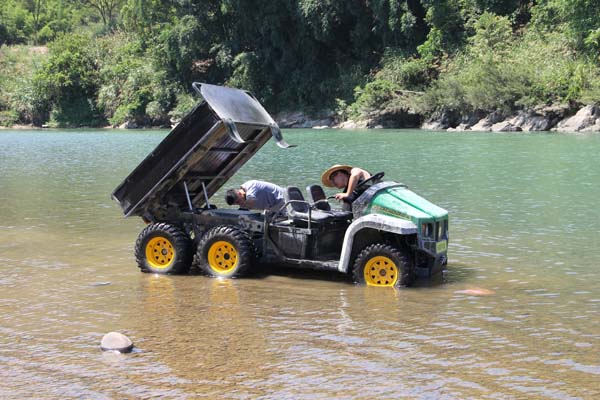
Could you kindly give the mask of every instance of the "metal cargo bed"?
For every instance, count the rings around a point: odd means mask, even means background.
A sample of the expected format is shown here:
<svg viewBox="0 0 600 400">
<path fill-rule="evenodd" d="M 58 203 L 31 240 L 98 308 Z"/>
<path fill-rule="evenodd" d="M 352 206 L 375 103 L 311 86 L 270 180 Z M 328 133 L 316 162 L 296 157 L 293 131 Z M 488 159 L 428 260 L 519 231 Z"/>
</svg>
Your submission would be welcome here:
<svg viewBox="0 0 600 400">
<path fill-rule="evenodd" d="M 112 198 L 118 202 L 126 216 L 136 215 L 151 221 L 162 218 L 172 209 L 182 211 L 202 207 L 222 186 L 235 173 L 273 136 L 280 147 L 289 147 L 282 137 L 278 126 L 255 97 L 246 91 L 207 84 L 194 83 L 193 87 L 205 100 L 197 105 L 131 173 L 112 193 Z"/>
</svg>

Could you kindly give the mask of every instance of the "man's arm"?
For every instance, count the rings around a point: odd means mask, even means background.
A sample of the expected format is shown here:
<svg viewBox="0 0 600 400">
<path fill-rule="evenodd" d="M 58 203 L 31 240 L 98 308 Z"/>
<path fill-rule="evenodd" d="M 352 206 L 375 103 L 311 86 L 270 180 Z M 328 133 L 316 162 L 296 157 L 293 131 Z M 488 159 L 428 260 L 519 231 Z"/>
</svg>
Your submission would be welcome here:
<svg viewBox="0 0 600 400">
<path fill-rule="evenodd" d="M 361 178 L 364 180 L 370 178 L 370 174 L 367 171 L 357 167 L 352 168 L 349 178 L 346 192 L 336 194 L 335 196 L 337 200 L 342 200 L 350 196 Z"/>
</svg>

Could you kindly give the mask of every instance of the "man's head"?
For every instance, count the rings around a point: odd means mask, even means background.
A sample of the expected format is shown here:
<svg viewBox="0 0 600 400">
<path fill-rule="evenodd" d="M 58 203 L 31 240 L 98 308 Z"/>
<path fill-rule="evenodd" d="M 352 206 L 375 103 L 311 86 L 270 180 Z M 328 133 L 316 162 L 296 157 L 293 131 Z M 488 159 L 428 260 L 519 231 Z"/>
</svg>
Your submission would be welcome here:
<svg viewBox="0 0 600 400">
<path fill-rule="evenodd" d="M 243 189 L 230 189 L 226 192 L 225 197 L 225 201 L 226 201 L 228 205 L 241 205 L 245 199 L 245 193 Z"/>
<path fill-rule="evenodd" d="M 339 170 L 330 175 L 330 181 L 332 185 L 339 189 L 341 189 L 345 188 L 348 184 L 349 179 L 350 175 L 348 171 L 344 170 Z"/>
<path fill-rule="evenodd" d="M 335 165 L 326 170 L 322 175 L 322 183 L 327 187 L 335 187 L 339 189 L 343 189 L 347 186 L 350 175 L 350 171 L 352 170 L 352 167 L 348 165 Z"/>
</svg>

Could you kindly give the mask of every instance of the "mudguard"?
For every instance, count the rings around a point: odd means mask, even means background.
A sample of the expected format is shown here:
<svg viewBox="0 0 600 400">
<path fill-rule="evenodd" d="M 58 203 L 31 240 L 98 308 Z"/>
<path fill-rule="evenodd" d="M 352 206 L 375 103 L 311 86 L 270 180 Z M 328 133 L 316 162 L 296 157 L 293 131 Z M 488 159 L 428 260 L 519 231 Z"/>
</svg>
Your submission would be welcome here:
<svg viewBox="0 0 600 400">
<path fill-rule="evenodd" d="M 413 222 L 378 214 L 370 214 L 354 220 L 347 229 L 344 240 L 340 260 L 338 266 L 338 270 L 343 273 L 347 273 L 352 264 L 351 255 L 354 238 L 357 233 L 363 229 L 369 228 L 393 233 L 401 235 L 417 234 L 417 227 Z"/>
</svg>

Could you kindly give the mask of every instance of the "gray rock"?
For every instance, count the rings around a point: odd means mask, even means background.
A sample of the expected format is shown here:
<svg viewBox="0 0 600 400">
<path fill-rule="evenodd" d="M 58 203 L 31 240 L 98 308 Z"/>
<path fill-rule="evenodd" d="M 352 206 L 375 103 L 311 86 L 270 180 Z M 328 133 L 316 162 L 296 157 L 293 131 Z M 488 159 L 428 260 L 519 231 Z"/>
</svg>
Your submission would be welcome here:
<svg viewBox="0 0 600 400">
<path fill-rule="evenodd" d="M 304 113 L 297 111 L 291 112 L 283 112 L 276 115 L 275 119 L 280 128 L 289 128 L 295 125 L 302 124 L 306 120 Z"/>
<path fill-rule="evenodd" d="M 436 130 L 445 130 L 451 127 L 457 126 L 460 120 L 460 117 L 457 113 L 448 111 L 444 111 L 435 114 L 425 122 L 421 125 L 421 129 Z"/>
<path fill-rule="evenodd" d="M 356 121 L 352 120 L 348 120 L 343 122 L 336 126 L 335 125 L 336 128 L 345 129 L 366 129 L 367 127 L 367 122 L 369 121 L 364 120 L 360 120 Z"/>
<path fill-rule="evenodd" d="M 102 286 L 106 286 L 111 284 L 111 282 L 109 281 L 105 281 L 101 282 L 95 282 L 90 285 L 96 287 Z"/>
<path fill-rule="evenodd" d="M 439 121 L 426 121 L 421 125 L 421 129 L 428 130 L 443 130 L 447 128 L 446 126 Z"/>
<path fill-rule="evenodd" d="M 310 117 L 304 113 L 299 111 L 294 111 L 292 112 L 283 112 L 276 115 L 275 120 L 280 128 L 312 128 L 316 126 L 324 126 L 331 127 L 334 123 L 334 115 L 329 111 L 325 111 L 315 118 Z"/>
<path fill-rule="evenodd" d="M 504 121 L 493 124 L 490 129 L 495 132 L 512 132 L 521 131 L 523 130 L 519 127 L 512 124 L 508 121 Z"/>
<path fill-rule="evenodd" d="M 597 121 L 600 117 L 600 109 L 593 105 L 588 105 L 579 110 L 575 115 L 564 119 L 559 122 L 554 130 L 560 131 L 571 132 L 588 131 L 597 124 Z"/>
<path fill-rule="evenodd" d="M 135 129 L 139 128 L 138 124 L 134 121 L 126 121 L 126 122 L 120 125 L 119 128 L 120 129 Z"/>
<path fill-rule="evenodd" d="M 133 342 L 126 336 L 118 332 L 111 332 L 103 336 L 100 346 L 103 351 L 118 351 L 122 353 L 128 353 L 132 351 L 133 347 Z"/>
<path fill-rule="evenodd" d="M 522 111 L 512 118 L 507 121 L 514 126 L 519 128 L 524 131 L 549 131 L 552 127 L 552 121 L 550 117 L 537 114 L 533 112 Z"/>
<path fill-rule="evenodd" d="M 471 127 L 472 132 L 473 131 L 491 131 L 491 126 L 494 124 L 487 118 L 489 117 L 485 117 Z"/>
<path fill-rule="evenodd" d="M 369 114 L 369 119 L 367 123 L 367 127 L 376 129 L 383 128 L 389 128 L 393 129 L 400 128 L 418 128 L 421 124 L 421 116 L 410 109 L 401 107 L 389 107 L 385 109 L 373 112 Z"/>
<path fill-rule="evenodd" d="M 457 126 L 458 127 L 452 128 L 448 128 L 447 131 L 450 132 L 460 132 L 472 129 L 469 127 L 471 126 L 466 123 L 462 123 Z"/>
<path fill-rule="evenodd" d="M 485 117 L 480 119 L 477 123 L 471 126 L 471 130 L 476 131 L 492 131 L 492 126 L 495 124 L 500 122 L 504 120 L 503 114 L 499 112 L 492 112 Z"/>
</svg>

